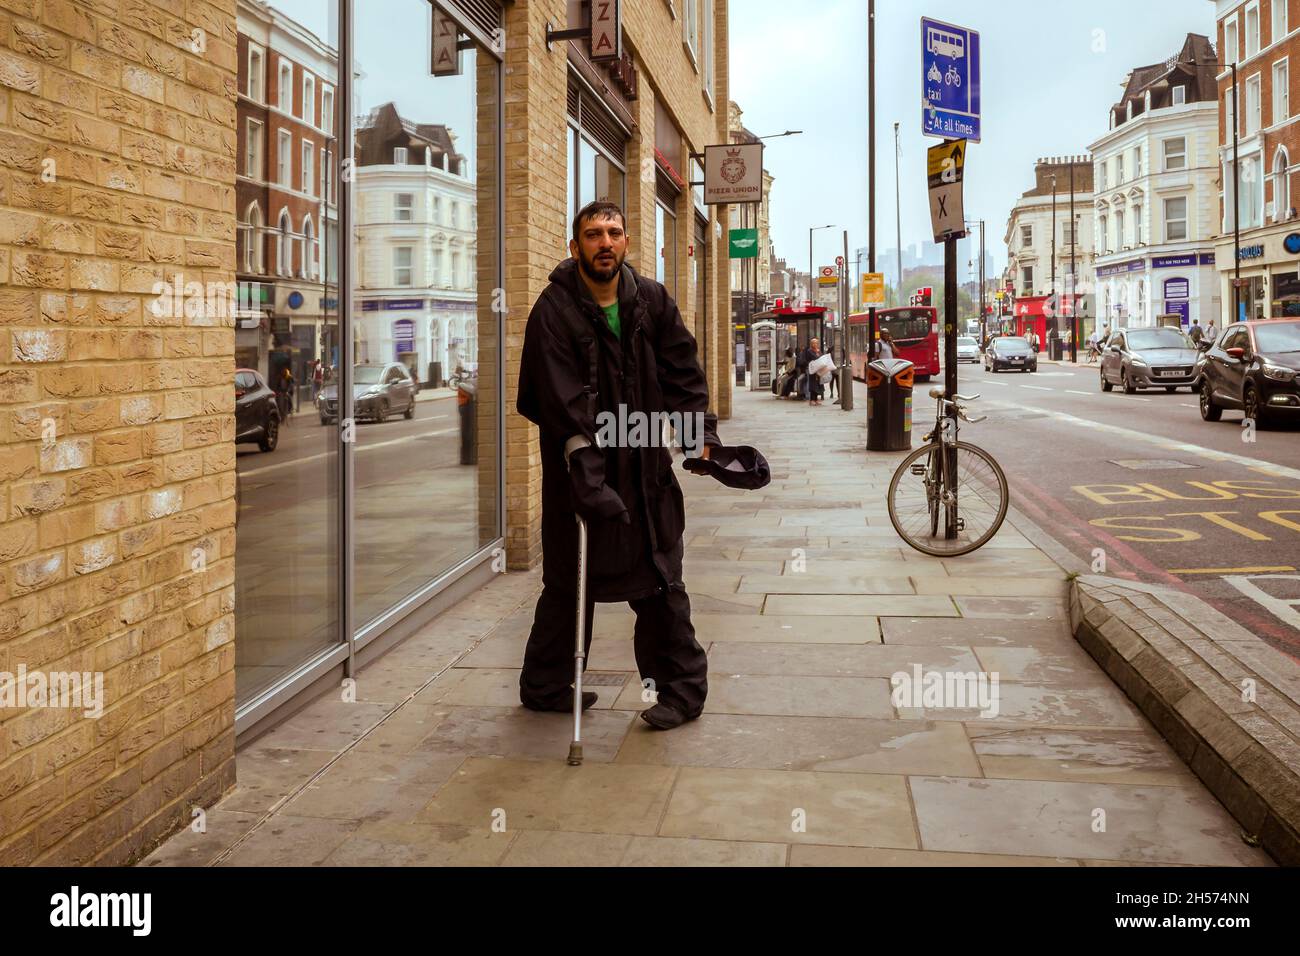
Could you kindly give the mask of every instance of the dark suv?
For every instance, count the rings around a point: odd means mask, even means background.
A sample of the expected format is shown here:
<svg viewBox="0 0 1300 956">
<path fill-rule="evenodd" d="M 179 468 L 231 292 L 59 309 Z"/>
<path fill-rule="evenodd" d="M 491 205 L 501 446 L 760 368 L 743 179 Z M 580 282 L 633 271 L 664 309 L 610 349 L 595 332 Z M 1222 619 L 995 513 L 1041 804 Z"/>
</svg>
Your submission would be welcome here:
<svg viewBox="0 0 1300 956">
<path fill-rule="evenodd" d="M 273 452 L 277 446 L 280 418 L 275 393 L 270 389 L 257 371 L 249 369 L 237 369 L 234 377 L 235 399 L 236 443 L 256 442 L 262 452 Z"/>
<path fill-rule="evenodd" d="M 1202 418 L 1208 421 L 1219 421 L 1224 409 L 1242 409 L 1246 419 L 1253 419 L 1261 428 L 1282 415 L 1294 416 L 1300 413 L 1300 390 L 1297 386 L 1297 375 L 1300 371 L 1300 320 L 1292 319 L 1241 321 L 1229 326 L 1205 352 L 1198 363 L 1196 379 Z"/>
</svg>

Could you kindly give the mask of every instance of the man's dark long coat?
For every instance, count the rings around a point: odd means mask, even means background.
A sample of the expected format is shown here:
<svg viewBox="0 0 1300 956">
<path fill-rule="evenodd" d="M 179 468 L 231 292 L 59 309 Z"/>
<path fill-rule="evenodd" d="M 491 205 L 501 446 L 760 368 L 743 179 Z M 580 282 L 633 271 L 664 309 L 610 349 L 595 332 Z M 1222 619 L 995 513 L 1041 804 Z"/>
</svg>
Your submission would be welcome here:
<svg viewBox="0 0 1300 956">
<path fill-rule="evenodd" d="M 696 342 L 683 323 L 678 307 L 661 284 L 637 275 L 629 265 L 622 266 L 619 284 L 621 340 L 614 335 L 579 274 L 577 261 L 571 258 L 558 265 L 531 312 L 526 327 L 517 398 L 518 412 L 539 426 L 542 467 L 543 583 L 563 591 L 577 591 L 577 526 L 564 449 L 568 440 L 580 435 L 596 446 L 597 416 L 602 411 L 618 415 L 620 402 L 630 412 L 672 412 L 704 415 L 704 444 L 717 445 L 716 416 L 709 412 L 707 382 L 697 360 Z M 654 445 L 634 449 L 614 446 L 602 449 L 606 484 L 618 493 L 629 510 L 630 523 L 597 519 L 588 522 L 588 596 L 598 602 L 623 602 L 653 594 L 671 586 L 680 587 L 685 506 L 669 453 L 656 433 Z M 595 415 L 586 391 L 593 365 L 596 371 Z"/>
</svg>

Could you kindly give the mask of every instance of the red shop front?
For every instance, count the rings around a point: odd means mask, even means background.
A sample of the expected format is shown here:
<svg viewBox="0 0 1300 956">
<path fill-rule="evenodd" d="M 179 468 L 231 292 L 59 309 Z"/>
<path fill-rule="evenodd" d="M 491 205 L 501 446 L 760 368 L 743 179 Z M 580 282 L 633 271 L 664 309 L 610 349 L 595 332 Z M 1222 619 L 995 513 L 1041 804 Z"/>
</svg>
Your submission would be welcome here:
<svg viewBox="0 0 1300 956">
<path fill-rule="evenodd" d="M 1037 334 L 1040 343 L 1046 344 L 1048 340 L 1048 333 L 1054 327 L 1063 338 L 1071 326 L 1070 320 L 1074 313 L 1073 304 L 1068 296 L 1059 296 L 1059 311 L 1053 295 L 1018 297 L 1014 302 L 1013 311 L 1012 334 L 1023 336 L 1032 330 Z"/>
</svg>

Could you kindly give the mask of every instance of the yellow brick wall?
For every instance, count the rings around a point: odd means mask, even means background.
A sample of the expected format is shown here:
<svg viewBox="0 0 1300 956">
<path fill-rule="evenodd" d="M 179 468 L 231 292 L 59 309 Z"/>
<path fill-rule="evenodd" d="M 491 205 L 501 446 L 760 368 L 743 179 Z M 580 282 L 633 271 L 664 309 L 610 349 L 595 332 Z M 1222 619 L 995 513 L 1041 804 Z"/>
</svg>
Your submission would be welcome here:
<svg viewBox="0 0 1300 956">
<path fill-rule="evenodd" d="M 505 267 L 508 314 L 506 320 L 506 527 L 509 567 L 516 569 L 532 568 L 541 558 L 540 462 L 536 428 L 513 411 L 526 317 L 558 259 L 566 254 L 569 224 L 566 212 L 566 123 L 567 53 L 562 42 L 548 52 L 543 41 L 546 21 L 565 24 L 565 0 L 519 0 L 507 8 L 505 184 Z M 684 178 L 689 178 L 688 154 L 727 140 L 726 1 L 715 0 L 715 108 L 711 110 L 684 46 L 681 20 L 672 18 L 666 0 L 638 0 L 624 4 L 624 46 L 634 54 L 639 74 L 639 99 L 631 105 L 640 130 L 627 148 L 627 215 L 632 247 L 628 260 L 652 277 L 655 259 L 654 174 L 655 100 L 659 97 L 683 134 L 682 155 L 670 158 Z M 715 236 L 710 221 L 711 344 L 707 369 L 714 408 L 722 418 L 729 416 L 731 371 L 729 270 L 725 266 L 726 244 Z M 693 205 L 688 195 L 680 200 L 677 227 L 678 304 L 689 327 L 699 304 L 690 290 L 688 246 L 694 242 Z M 714 207 L 714 216 L 725 221 L 726 207 Z"/>
<path fill-rule="evenodd" d="M 190 819 L 192 806 L 210 806 L 234 780 L 234 571 L 233 318 L 155 314 L 151 307 L 158 282 L 234 282 L 235 0 L 0 0 L 0 670 L 103 672 L 105 711 L 97 720 L 65 708 L 0 708 L 0 864 L 126 862 Z"/>
</svg>

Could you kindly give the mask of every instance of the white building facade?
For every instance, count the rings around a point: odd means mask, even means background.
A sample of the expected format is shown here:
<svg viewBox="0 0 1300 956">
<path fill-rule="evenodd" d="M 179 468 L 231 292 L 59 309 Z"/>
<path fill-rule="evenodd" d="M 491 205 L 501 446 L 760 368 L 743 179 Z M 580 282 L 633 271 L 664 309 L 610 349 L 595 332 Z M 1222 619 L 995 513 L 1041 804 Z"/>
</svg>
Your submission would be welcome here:
<svg viewBox="0 0 1300 956">
<path fill-rule="evenodd" d="M 360 308 L 356 349 L 357 362 L 402 362 L 417 372 L 420 381 L 437 386 L 452 375 L 458 362 L 477 355 L 477 231 L 476 186 L 469 163 L 461 161 L 458 169 L 443 168 L 432 161 L 427 165 L 412 163 L 361 166 L 357 170 L 357 247 Z"/>
<path fill-rule="evenodd" d="M 1134 70 L 1126 80 L 1124 97 L 1110 111 L 1110 130 L 1091 145 L 1095 163 L 1096 308 L 1100 321 L 1114 329 L 1174 325 L 1187 329 L 1196 320 L 1203 327 L 1220 315 L 1220 291 L 1215 259 L 1218 208 L 1217 157 L 1218 106 L 1211 81 L 1213 52 L 1207 38 L 1189 34 L 1179 54 L 1162 63 Z"/>
</svg>

